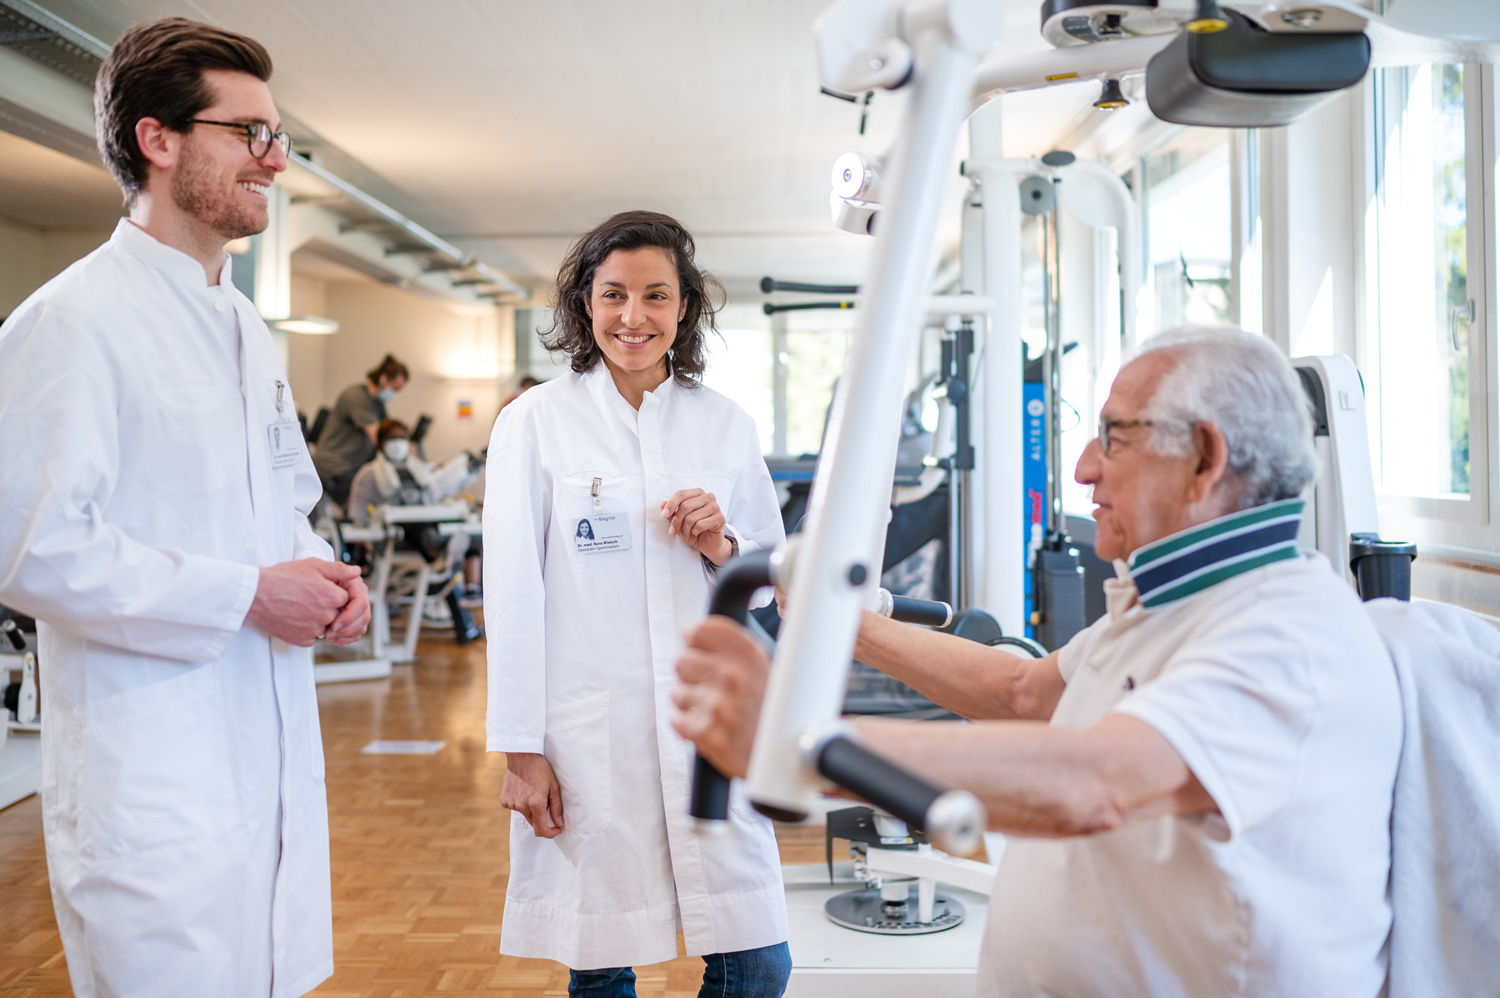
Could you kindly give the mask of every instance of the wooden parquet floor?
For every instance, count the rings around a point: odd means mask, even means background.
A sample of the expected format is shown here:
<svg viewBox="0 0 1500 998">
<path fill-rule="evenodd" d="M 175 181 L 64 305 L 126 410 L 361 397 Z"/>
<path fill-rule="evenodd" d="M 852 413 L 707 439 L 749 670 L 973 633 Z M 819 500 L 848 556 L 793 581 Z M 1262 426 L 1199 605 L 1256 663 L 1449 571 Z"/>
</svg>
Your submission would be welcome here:
<svg viewBox="0 0 1500 998">
<path fill-rule="evenodd" d="M 566 995 L 567 969 L 551 962 L 500 957 L 498 947 L 508 867 L 508 813 L 498 805 L 504 757 L 484 752 L 484 643 L 458 648 L 442 635 L 423 642 L 419 665 L 398 666 L 390 679 L 320 687 L 319 696 L 326 756 L 332 857 L 335 974 L 314 993 L 322 998 L 471 998 L 547 998 Z M 0 812 L 0 997 L 37 998 L 72 995 L 50 901 L 42 843 L 40 801 L 34 796 Z M 639 998 L 694 998 L 704 965 L 700 959 L 683 957 L 667 963 L 637 968 Z M 822 829 L 782 829 L 782 853 L 785 862 L 808 863 L 822 861 Z M 363 755 L 360 750 L 374 739 L 441 740 L 447 745 L 434 756 Z"/>
</svg>

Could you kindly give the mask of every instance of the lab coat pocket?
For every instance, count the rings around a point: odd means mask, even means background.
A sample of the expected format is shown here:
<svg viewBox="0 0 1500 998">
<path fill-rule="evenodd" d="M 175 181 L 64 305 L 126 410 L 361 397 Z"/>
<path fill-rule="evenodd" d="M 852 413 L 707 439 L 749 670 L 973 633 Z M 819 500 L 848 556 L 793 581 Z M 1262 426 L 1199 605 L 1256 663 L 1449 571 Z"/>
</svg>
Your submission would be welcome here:
<svg viewBox="0 0 1500 998">
<path fill-rule="evenodd" d="M 139 448 L 139 459 L 131 464 L 146 471 L 145 484 L 156 491 L 179 500 L 182 494 L 199 494 L 243 484 L 245 472 L 245 421 L 243 396 L 236 385 L 232 390 L 215 381 L 170 383 L 156 387 L 153 407 L 145 413 L 146 425 L 140 427 L 132 449 Z"/>
<path fill-rule="evenodd" d="M 606 831 L 613 819 L 609 710 L 608 693 L 604 692 L 548 710 L 546 734 L 546 756 L 558 781 L 562 796 L 564 829 L 571 832 L 592 833 Z"/>
<path fill-rule="evenodd" d="M 227 837 L 240 820 L 225 720 L 225 706 L 217 662 L 185 669 L 184 674 L 75 707 L 75 728 L 84 732 L 82 755 L 81 849 L 83 861 L 106 861 L 180 843 Z"/>
<path fill-rule="evenodd" d="M 682 490 L 695 488 L 713 494 L 717 502 L 727 515 L 729 505 L 735 481 L 734 472 L 723 469 L 706 469 L 701 471 L 671 475 L 668 480 L 673 493 Z"/>
</svg>

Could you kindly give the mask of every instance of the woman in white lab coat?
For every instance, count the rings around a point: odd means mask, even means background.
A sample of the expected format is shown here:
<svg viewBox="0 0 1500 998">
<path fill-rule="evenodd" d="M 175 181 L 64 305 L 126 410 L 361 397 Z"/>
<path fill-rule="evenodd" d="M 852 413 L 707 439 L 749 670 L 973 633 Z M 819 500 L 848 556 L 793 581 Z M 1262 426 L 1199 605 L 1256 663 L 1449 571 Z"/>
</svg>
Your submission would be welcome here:
<svg viewBox="0 0 1500 998">
<path fill-rule="evenodd" d="M 688 954 L 705 957 L 704 994 L 773 998 L 782 994 L 791 968 L 779 858 L 770 824 L 735 798 L 726 834 L 711 839 L 695 835 L 687 813 L 693 749 L 666 724 L 680 634 L 705 613 L 716 569 L 737 552 L 775 545 L 784 538 L 779 513 L 753 421 L 735 403 L 700 385 L 704 338 L 713 328 L 712 278 L 697 270 L 690 234 L 667 215 L 636 211 L 614 216 L 577 241 L 561 269 L 549 346 L 570 356 L 572 373 L 532 389 L 501 412 L 490 443 L 484 517 L 486 626 L 489 633 L 487 749 L 508 753 L 501 803 L 512 809 L 510 878 L 502 928 L 501 953 L 560 961 L 572 969 L 570 994 L 634 996 L 633 965 L 674 959 L 679 929 Z"/>
</svg>

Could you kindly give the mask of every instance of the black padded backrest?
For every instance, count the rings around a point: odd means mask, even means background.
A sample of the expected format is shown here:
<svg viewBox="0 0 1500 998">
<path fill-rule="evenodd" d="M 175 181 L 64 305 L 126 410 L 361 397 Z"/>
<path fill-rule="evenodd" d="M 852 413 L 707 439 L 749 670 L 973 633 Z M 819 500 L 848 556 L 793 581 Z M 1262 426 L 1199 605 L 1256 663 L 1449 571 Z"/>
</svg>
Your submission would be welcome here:
<svg viewBox="0 0 1500 998">
<path fill-rule="evenodd" d="M 422 414 L 418 419 L 410 434 L 410 438 L 413 446 L 420 446 L 424 437 L 430 428 L 432 421 L 428 415 Z"/>
<path fill-rule="evenodd" d="M 329 407 L 324 406 L 319 408 L 311 424 L 307 429 L 305 434 L 308 444 L 316 444 L 327 423 L 330 413 Z"/>
<path fill-rule="evenodd" d="M 1147 64 L 1147 102 L 1157 118 L 1174 123 L 1214 127 L 1262 127 L 1288 124 L 1323 103 L 1330 95 L 1358 83 L 1369 68 L 1371 49 L 1368 37 L 1361 32 L 1267 32 L 1233 9 L 1221 10 L 1231 26 L 1215 33 L 1181 33 Z"/>
</svg>

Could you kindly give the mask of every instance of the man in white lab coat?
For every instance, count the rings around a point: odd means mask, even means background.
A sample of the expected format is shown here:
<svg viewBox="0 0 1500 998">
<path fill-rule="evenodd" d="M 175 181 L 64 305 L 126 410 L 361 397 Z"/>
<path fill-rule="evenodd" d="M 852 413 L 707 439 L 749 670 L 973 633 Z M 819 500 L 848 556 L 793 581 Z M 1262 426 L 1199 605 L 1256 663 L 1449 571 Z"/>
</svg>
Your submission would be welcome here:
<svg viewBox="0 0 1500 998">
<path fill-rule="evenodd" d="M 288 997 L 309 991 L 333 970 L 326 800 L 310 647 L 319 636 L 345 644 L 362 634 L 369 617 L 368 597 L 355 569 L 334 563 L 305 520 L 321 490 L 298 428 L 293 400 L 265 324 L 231 282 L 225 243 L 267 227 L 267 188 L 285 167 L 289 148 L 267 85 L 272 63 L 254 40 L 177 18 L 136 26 L 123 35 L 98 74 L 96 108 L 101 153 L 122 187 L 130 212 L 108 243 L 35 292 L 0 330 L 0 600 L 39 619 L 43 717 L 43 815 L 50 886 L 76 996 Z"/>
</svg>

